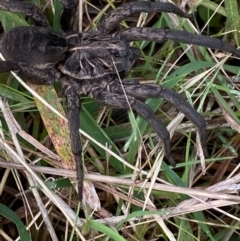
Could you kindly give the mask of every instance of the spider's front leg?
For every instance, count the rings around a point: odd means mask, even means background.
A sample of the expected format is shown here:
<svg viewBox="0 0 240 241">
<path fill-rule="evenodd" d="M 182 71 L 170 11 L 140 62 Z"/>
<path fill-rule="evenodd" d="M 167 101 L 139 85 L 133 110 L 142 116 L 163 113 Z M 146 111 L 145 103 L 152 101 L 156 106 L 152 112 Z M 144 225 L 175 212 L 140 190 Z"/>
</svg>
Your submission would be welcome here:
<svg viewBox="0 0 240 241">
<path fill-rule="evenodd" d="M 105 91 L 100 87 L 97 84 L 96 86 L 92 86 L 89 90 L 89 95 L 103 105 L 115 108 L 120 108 L 129 109 L 130 107 L 138 113 L 141 116 L 148 121 L 152 128 L 155 130 L 162 140 L 164 145 L 165 155 L 172 166 L 176 166 L 176 164 L 172 156 L 171 155 L 171 149 L 170 136 L 168 131 L 157 116 L 155 114 L 151 108 L 150 108 L 145 104 L 133 97 L 132 98 L 132 93 L 130 93 L 126 100 L 126 96 L 122 94 L 118 94 Z M 130 102 L 130 106 L 129 105 Z"/>
<path fill-rule="evenodd" d="M 124 84 L 124 89 L 126 94 L 135 97 L 135 98 L 145 100 L 149 98 L 162 98 L 169 102 L 179 110 L 184 113 L 187 118 L 194 123 L 199 131 L 200 139 L 203 150 L 205 156 L 208 156 L 206 145 L 206 123 L 203 117 L 187 102 L 184 99 L 181 95 L 171 90 L 154 84 L 150 85 L 144 85 L 133 83 L 135 84 L 130 84 L 126 83 L 128 84 Z M 111 91 L 115 93 L 122 94 L 124 93 L 122 87 L 115 81 L 110 83 L 111 87 Z"/>
<path fill-rule="evenodd" d="M 72 151 L 74 155 L 76 167 L 77 176 L 78 188 L 78 196 L 80 201 L 82 200 L 83 194 L 83 171 L 82 156 L 81 158 L 82 152 L 81 141 L 79 131 L 80 126 L 80 122 L 79 115 L 81 106 L 80 99 L 75 87 L 73 86 L 68 85 L 64 86 L 64 93 L 66 97 L 67 103 L 67 116 L 70 133 L 71 145 Z"/>
<path fill-rule="evenodd" d="M 134 41 L 143 40 L 153 41 L 159 43 L 163 43 L 169 39 L 175 41 L 188 44 L 192 44 L 207 47 L 209 48 L 223 50 L 233 54 L 239 57 L 240 57 L 240 51 L 234 47 L 218 39 L 202 35 L 189 33 L 185 31 L 169 29 L 156 29 L 144 27 L 133 27 L 135 28 L 131 28 L 127 29 L 120 33 L 123 39 L 127 40 L 129 42 Z"/>
<path fill-rule="evenodd" d="M 123 20 L 135 13 L 140 13 L 142 12 L 146 13 L 157 12 L 163 12 L 174 13 L 178 15 L 179 16 L 187 18 L 191 18 L 194 16 L 190 14 L 187 14 L 182 11 L 174 5 L 170 3 L 154 2 L 138 1 L 140 2 L 132 2 L 124 4 L 121 6 L 112 11 L 102 20 L 98 26 L 95 31 L 97 31 L 103 34 L 107 34 L 113 30 L 113 28 Z"/>
</svg>

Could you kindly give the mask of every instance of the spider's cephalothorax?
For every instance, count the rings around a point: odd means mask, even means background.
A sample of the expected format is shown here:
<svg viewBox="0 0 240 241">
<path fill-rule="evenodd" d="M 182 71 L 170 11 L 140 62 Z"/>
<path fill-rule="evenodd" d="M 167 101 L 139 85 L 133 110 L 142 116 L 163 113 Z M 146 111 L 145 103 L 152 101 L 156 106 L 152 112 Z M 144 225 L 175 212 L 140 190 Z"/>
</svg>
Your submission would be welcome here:
<svg viewBox="0 0 240 241">
<path fill-rule="evenodd" d="M 140 51 L 136 48 L 130 47 L 128 42 L 115 36 L 107 36 L 107 39 L 105 36 L 99 37 L 92 39 L 85 41 L 84 38 L 81 42 L 81 46 L 76 46 L 68 49 L 69 54 L 67 59 L 63 63 L 58 66 L 61 72 L 67 75 L 77 79 L 84 80 L 90 80 L 104 78 L 110 74 L 116 74 L 117 71 L 120 75 L 124 75 L 130 72 L 133 63 L 136 59 L 140 57 Z"/>
<path fill-rule="evenodd" d="M 129 108 L 129 102 L 132 109 L 148 121 L 151 126 L 162 139 L 166 156 L 170 163 L 174 166 L 176 162 L 172 159 L 169 133 L 160 120 L 149 107 L 139 100 L 150 98 L 157 98 L 162 97 L 174 105 L 181 111 L 197 126 L 204 153 L 207 155 L 206 144 L 206 123 L 202 116 L 178 94 L 170 90 L 157 85 L 140 85 L 137 81 L 127 82 L 123 78 L 129 73 L 135 60 L 140 57 L 140 50 L 129 45 L 130 41 L 141 40 L 153 41 L 161 43 L 169 39 L 185 43 L 200 45 L 215 49 L 221 49 L 240 57 L 240 51 L 220 40 L 201 35 L 192 34 L 185 31 L 168 29 L 157 29 L 142 27 L 129 28 L 116 33 L 111 33 L 117 24 L 132 14 L 143 12 L 170 12 L 186 18 L 191 18 L 193 15 L 186 14 L 172 4 L 168 3 L 139 1 L 125 4 L 109 13 L 99 24 L 95 30 L 80 34 L 72 31 L 72 17 L 77 9 L 74 0 L 60 0 L 64 6 L 61 22 L 63 29 L 69 31 L 61 35 L 54 33 L 40 9 L 28 3 L 17 1 L 1 1 L 0 3 L 0 9 L 13 12 L 23 13 L 34 21 L 35 26 L 29 27 L 17 27 L 6 33 L 0 41 L 0 50 L 6 60 L 0 63 L 0 72 L 13 71 L 25 80 L 36 84 L 45 85 L 54 83 L 64 76 L 65 81 L 63 82 L 64 92 L 67 99 L 69 125 L 72 150 L 75 157 L 80 201 L 82 197 L 82 182 L 83 176 L 81 154 L 81 145 L 79 133 L 79 117 L 80 105 L 79 94 L 87 94 L 102 104 L 116 108 Z M 123 79 L 123 89 L 119 82 L 119 76 Z"/>
</svg>

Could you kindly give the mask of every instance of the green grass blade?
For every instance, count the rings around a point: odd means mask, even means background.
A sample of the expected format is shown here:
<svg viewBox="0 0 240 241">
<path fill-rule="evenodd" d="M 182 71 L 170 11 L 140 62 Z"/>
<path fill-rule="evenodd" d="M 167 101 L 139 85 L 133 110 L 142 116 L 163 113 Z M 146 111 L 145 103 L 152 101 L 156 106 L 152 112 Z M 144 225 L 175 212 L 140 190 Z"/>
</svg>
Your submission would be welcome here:
<svg viewBox="0 0 240 241">
<path fill-rule="evenodd" d="M 16 213 L 11 210 L 11 209 L 6 206 L 2 204 L 0 204 L 0 215 L 1 215 L 13 222 L 16 226 L 18 230 L 20 238 L 21 241 L 28 241 L 32 240 L 30 238 L 29 232 L 27 231 L 25 226 L 21 220 L 16 214 Z"/>
<path fill-rule="evenodd" d="M 88 220 L 87 223 L 89 227 L 100 232 L 105 234 L 107 238 L 108 237 L 109 237 L 117 241 L 126 241 L 126 239 L 125 239 L 115 230 L 113 230 L 106 226 L 98 222 L 92 220 Z"/>
</svg>

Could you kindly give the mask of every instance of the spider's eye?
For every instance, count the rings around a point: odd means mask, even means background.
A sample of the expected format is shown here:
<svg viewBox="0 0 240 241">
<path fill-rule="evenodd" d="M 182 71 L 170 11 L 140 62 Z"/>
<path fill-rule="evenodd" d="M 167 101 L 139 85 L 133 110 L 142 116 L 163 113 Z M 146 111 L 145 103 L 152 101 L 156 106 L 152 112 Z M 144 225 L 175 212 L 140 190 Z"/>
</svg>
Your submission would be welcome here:
<svg viewBox="0 0 240 241">
<path fill-rule="evenodd" d="M 109 52 L 115 57 L 120 57 L 120 56 L 118 51 L 114 49 L 110 49 Z"/>
</svg>

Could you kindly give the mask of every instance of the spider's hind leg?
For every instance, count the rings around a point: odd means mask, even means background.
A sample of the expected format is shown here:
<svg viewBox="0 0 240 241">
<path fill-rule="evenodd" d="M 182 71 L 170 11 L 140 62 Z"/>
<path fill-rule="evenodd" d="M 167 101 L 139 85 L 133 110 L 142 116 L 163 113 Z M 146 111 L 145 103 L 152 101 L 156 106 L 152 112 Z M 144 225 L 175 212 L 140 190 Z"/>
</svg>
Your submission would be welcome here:
<svg viewBox="0 0 240 241">
<path fill-rule="evenodd" d="M 26 2 L 18 1 L 0 1 L 0 9 L 8 11 L 17 13 L 21 13 L 31 18 L 37 26 L 43 27 L 50 28 L 50 25 L 47 19 L 41 10 L 36 6 L 32 4 Z M 72 19 L 77 9 L 76 4 L 74 0 L 59 0 L 63 5 L 64 6 L 63 11 L 61 18 L 61 25 L 64 31 L 67 30 L 72 30 Z"/>
<path fill-rule="evenodd" d="M 195 124 L 199 132 L 200 139 L 204 154 L 207 158 L 208 152 L 206 146 L 206 123 L 203 117 L 186 101 L 184 99 L 181 95 L 169 89 L 156 85 L 142 85 L 138 84 L 134 85 L 135 84 L 131 85 L 130 84 L 126 85 L 124 83 L 124 89 L 126 94 L 135 97 L 135 98 L 144 100 L 150 98 L 163 98 L 167 101 L 169 102 L 179 110 L 184 113 L 185 116 L 191 121 Z M 123 90 L 121 86 L 115 82 L 112 82 L 112 86 L 111 91 L 116 93 L 123 94 Z"/>
<path fill-rule="evenodd" d="M 0 73 L 6 72 L 19 70 L 19 66 L 16 64 L 12 62 L 8 61 L 0 61 Z"/>
<path fill-rule="evenodd" d="M 44 69 L 39 69 L 28 66 L 27 65 L 23 63 L 19 63 L 17 64 L 10 61 L 0 61 L 0 73 L 6 72 L 13 71 L 21 78 L 25 81 L 27 81 L 37 85 L 51 85 L 58 81 L 59 81 L 61 74 L 56 68 Z"/>
<path fill-rule="evenodd" d="M 43 14 L 39 8 L 32 4 L 24 2 L 14 1 L 0 1 L 0 9 L 8 11 L 17 13 L 21 13 L 27 15 L 27 16 L 32 18 L 36 25 L 43 27 L 51 28 L 48 21 L 44 14 Z"/>
</svg>

